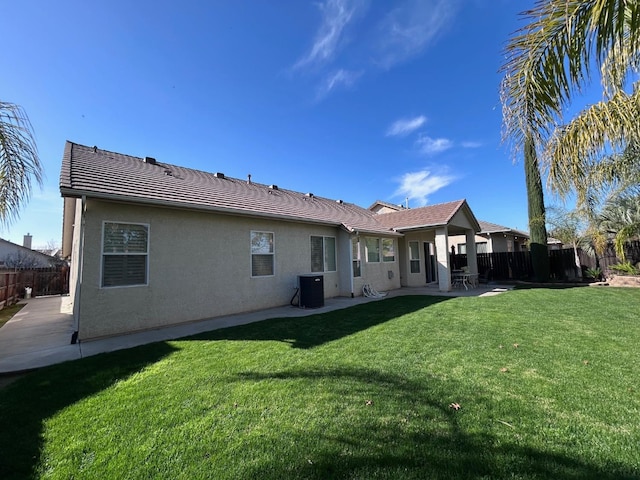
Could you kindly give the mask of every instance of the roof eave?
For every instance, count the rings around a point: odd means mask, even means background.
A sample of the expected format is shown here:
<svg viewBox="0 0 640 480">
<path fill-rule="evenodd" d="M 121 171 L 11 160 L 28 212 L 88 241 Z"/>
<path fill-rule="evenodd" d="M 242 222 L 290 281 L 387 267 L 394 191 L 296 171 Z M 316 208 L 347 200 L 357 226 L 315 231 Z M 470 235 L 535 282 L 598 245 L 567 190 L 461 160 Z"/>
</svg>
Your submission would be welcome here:
<svg viewBox="0 0 640 480">
<path fill-rule="evenodd" d="M 340 228 L 343 224 L 335 222 L 296 216 L 280 215 L 263 212 L 252 211 L 222 207 L 206 206 L 191 203 L 173 202 L 165 200 L 119 195 L 74 189 L 61 186 L 60 191 L 63 197 L 79 198 L 83 197 L 116 202 L 121 203 L 131 203 L 145 205 L 201 211 L 231 215 L 236 215 L 275 219 L 286 221 L 324 225 Z"/>
<path fill-rule="evenodd" d="M 398 232 L 405 232 L 419 230 L 427 228 L 435 228 L 442 227 L 448 225 L 445 223 L 435 223 L 433 224 L 416 225 L 412 226 L 396 227 L 393 229 Z"/>
</svg>

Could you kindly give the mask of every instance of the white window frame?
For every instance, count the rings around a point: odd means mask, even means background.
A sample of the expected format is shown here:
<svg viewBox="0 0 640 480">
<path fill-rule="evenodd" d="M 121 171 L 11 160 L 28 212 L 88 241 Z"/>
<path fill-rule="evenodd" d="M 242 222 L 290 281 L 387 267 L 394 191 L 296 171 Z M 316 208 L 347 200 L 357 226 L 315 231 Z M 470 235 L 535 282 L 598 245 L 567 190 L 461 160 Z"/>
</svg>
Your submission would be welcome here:
<svg viewBox="0 0 640 480">
<path fill-rule="evenodd" d="M 274 277 L 276 272 L 275 257 L 276 244 L 275 239 L 275 233 L 271 231 L 255 230 L 251 230 L 250 233 L 249 251 L 250 255 L 249 262 L 250 263 L 249 268 L 251 278 L 269 278 Z M 272 259 L 272 274 L 268 275 L 254 275 L 253 266 L 253 255 L 271 255 Z M 253 252 L 253 240 L 254 234 L 268 234 L 272 236 L 271 243 L 271 252 Z"/>
<path fill-rule="evenodd" d="M 310 235 L 309 243 L 311 248 L 313 238 L 322 238 L 322 270 L 313 270 L 313 262 L 311 261 L 311 273 L 336 272 L 337 270 L 337 248 L 336 237 L 332 236 Z M 327 262 L 327 239 L 333 239 L 333 269 L 328 269 Z M 310 261 L 312 256 L 310 250 Z"/>
<path fill-rule="evenodd" d="M 125 288 L 136 287 L 145 287 L 149 285 L 149 256 L 150 230 L 150 224 L 137 222 L 109 220 L 102 221 L 101 244 L 100 266 L 99 273 L 99 284 L 101 289 Z M 145 270 L 144 274 L 145 278 L 145 283 L 135 283 L 120 285 L 104 285 L 104 262 L 105 256 L 145 256 Z M 132 225 L 145 227 L 147 232 L 146 251 L 142 252 L 126 253 L 128 252 L 105 252 L 105 229 L 108 224 L 127 225 Z"/>
<path fill-rule="evenodd" d="M 380 238 L 374 237 L 365 237 L 365 241 L 366 261 L 368 263 L 380 263 L 381 259 L 381 245 Z M 377 260 L 370 260 L 370 254 L 368 242 L 370 240 L 374 240 L 377 244 L 377 252 L 375 252 L 377 255 Z"/>
<path fill-rule="evenodd" d="M 396 246 L 394 238 L 382 238 L 380 244 L 380 255 L 382 263 L 396 263 Z M 385 247 L 385 242 L 391 242 L 391 250 L 394 256 L 388 259 L 384 255 Z"/>
<path fill-rule="evenodd" d="M 352 251 L 352 274 L 353 278 L 358 278 L 362 277 L 362 269 L 361 252 L 360 237 L 353 237 L 351 243 L 352 243 L 351 247 Z M 356 276 L 356 266 L 358 274 Z"/>
<path fill-rule="evenodd" d="M 415 274 L 421 274 L 420 257 L 420 241 L 408 241 L 409 259 L 410 263 L 409 268 L 410 273 Z M 413 252 L 411 247 L 412 243 L 416 245 L 417 258 L 413 258 Z M 416 264 L 413 262 L 417 262 L 417 270 L 413 272 L 412 266 Z"/>
</svg>

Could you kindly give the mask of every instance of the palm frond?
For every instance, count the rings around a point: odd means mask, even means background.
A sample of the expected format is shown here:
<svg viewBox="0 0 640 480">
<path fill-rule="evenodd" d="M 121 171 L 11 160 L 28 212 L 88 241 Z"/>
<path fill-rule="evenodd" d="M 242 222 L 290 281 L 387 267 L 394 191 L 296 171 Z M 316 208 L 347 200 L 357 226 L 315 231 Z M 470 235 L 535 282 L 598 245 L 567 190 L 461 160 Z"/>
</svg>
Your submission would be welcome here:
<svg viewBox="0 0 640 480">
<path fill-rule="evenodd" d="M 503 138 L 511 142 L 517 148 L 521 148 L 527 135 L 533 138 L 539 146 L 562 120 L 563 109 L 569 104 L 572 94 L 580 90 L 589 82 L 592 65 L 602 66 L 606 62 L 613 75 L 605 81 L 613 85 L 621 84 L 630 66 L 629 59 L 633 58 L 631 65 L 636 65 L 638 57 L 630 52 L 637 52 L 640 44 L 640 2 L 624 0 L 538 0 L 534 8 L 522 14 L 530 23 L 515 33 L 505 49 L 506 60 L 501 70 L 505 75 L 500 89 L 503 108 Z"/>
<path fill-rule="evenodd" d="M 31 178 L 35 179 L 38 184 L 42 184 L 42 167 L 40 162 L 31 124 L 25 112 L 20 106 L 5 102 L 0 102 L 0 223 L 7 223 L 16 218 L 22 204 L 27 201 L 31 192 Z"/>
<path fill-rule="evenodd" d="M 588 187 L 598 181 L 612 181 L 624 172 L 615 170 L 620 167 L 629 168 L 629 164 L 625 165 L 622 160 L 606 163 L 599 167 L 603 151 L 623 152 L 629 143 L 640 142 L 640 89 L 629 95 L 619 90 L 611 99 L 594 104 L 581 112 L 567 125 L 561 128 L 557 128 L 548 140 L 541 162 L 548 175 L 549 186 L 562 197 L 575 188 L 580 202 L 585 202 L 588 192 Z"/>
</svg>

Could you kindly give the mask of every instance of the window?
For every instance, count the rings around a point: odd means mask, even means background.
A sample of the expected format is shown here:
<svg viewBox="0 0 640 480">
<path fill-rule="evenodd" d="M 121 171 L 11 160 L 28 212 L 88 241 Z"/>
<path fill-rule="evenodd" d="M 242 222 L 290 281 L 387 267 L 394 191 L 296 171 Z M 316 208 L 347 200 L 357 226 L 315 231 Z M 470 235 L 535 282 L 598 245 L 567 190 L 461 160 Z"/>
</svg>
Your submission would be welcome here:
<svg viewBox="0 0 640 480">
<path fill-rule="evenodd" d="M 360 243 L 358 238 L 352 238 L 352 253 L 353 273 L 353 277 L 361 277 L 361 264 L 360 247 Z"/>
<path fill-rule="evenodd" d="M 487 248 L 487 242 L 480 242 L 476 243 L 476 249 L 477 253 L 487 253 L 488 249 Z"/>
<path fill-rule="evenodd" d="M 274 276 L 274 233 L 269 232 L 251 231 L 251 277 L 270 276 Z"/>
<path fill-rule="evenodd" d="M 366 251 L 367 257 L 367 262 L 372 263 L 380 262 L 380 239 L 376 238 L 371 238 L 367 237 L 365 240 Z"/>
<path fill-rule="evenodd" d="M 395 262 L 395 254 L 394 239 L 382 239 L 382 258 L 383 262 Z"/>
<path fill-rule="evenodd" d="M 144 224 L 136 224 L 109 222 L 103 222 L 102 278 L 102 287 L 110 287 L 144 285 L 148 285 L 148 242 L 149 226 Z"/>
<path fill-rule="evenodd" d="M 419 242 L 415 241 L 411 241 L 409 244 L 410 269 L 410 273 L 420 273 L 420 263 L 419 246 Z"/>
<path fill-rule="evenodd" d="M 336 271 L 336 246 L 334 237 L 311 236 L 311 272 L 323 272 Z"/>
<path fill-rule="evenodd" d="M 467 254 L 466 243 L 461 243 L 459 244 L 458 245 L 458 254 Z"/>
</svg>

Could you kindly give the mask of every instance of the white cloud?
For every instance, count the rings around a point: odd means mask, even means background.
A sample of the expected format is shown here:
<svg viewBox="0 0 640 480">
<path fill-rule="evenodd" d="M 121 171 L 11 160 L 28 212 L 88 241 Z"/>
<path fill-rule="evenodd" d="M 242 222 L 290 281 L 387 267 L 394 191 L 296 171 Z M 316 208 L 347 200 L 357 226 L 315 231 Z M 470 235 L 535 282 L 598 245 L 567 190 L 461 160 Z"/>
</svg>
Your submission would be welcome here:
<svg viewBox="0 0 640 480">
<path fill-rule="evenodd" d="M 453 143 L 451 140 L 444 138 L 432 138 L 426 135 L 421 135 L 416 142 L 420 152 L 426 155 L 431 155 L 442 152 L 449 149 L 453 147 Z"/>
<path fill-rule="evenodd" d="M 323 16 L 322 23 L 316 34 L 314 42 L 309 52 L 305 55 L 294 65 L 294 69 L 312 65 L 324 63 L 332 58 L 339 46 L 343 32 L 347 25 L 351 22 L 358 11 L 363 8 L 364 4 L 361 0 L 326 0 L 325 2 L 318 4 Z"/>
<path fill-rule="evenodd" d="M 478 148 L 482 146 L 482 143 L 474 141 L 465 141 L 461 143 L 461 144 L 463 148 Z"/>
<path fill-rule="evenodd" d="M 318 90 L 317 97 L 319 99 L 323 98 L 337 88 L 342 87 L 347 88 L 353 86 L 362 73 L 363 72 L 357 72 L 340 69 L 327 76 L 324 81 L 320 86 Z"/>
<path fill-rule="evenodd" d="M 457 0 L 406 0 L 400 6 L 389 12 L 379 26 L 378 30 L 377 61 L 384 68 L 389 68 L 397 64 L 422 53 L 451 22 L 457 6 Z"/>
<path fill-rule="evenodd" d="M 421 171 L 407 173 L 402 176 L 400 180 L 400 185 L 393 196 L 401 196 L 416 201 L 421 206 L 425 205 L 428 200 L 428 196 L 445 187 L 454 181 L 455 177 L 444 172 L 440 173 L 435 173 L 430 170 L 426 169 Z"/>
<path fill-rule="evenodd" d="M 423 114 L 415 118 L 403 119 L 398 120 L 392 124 L 386 132 L 386 136 L 405 136 L 411 133 L 421 127 L 425 123 L 427 119 Z"/>
</svg>

